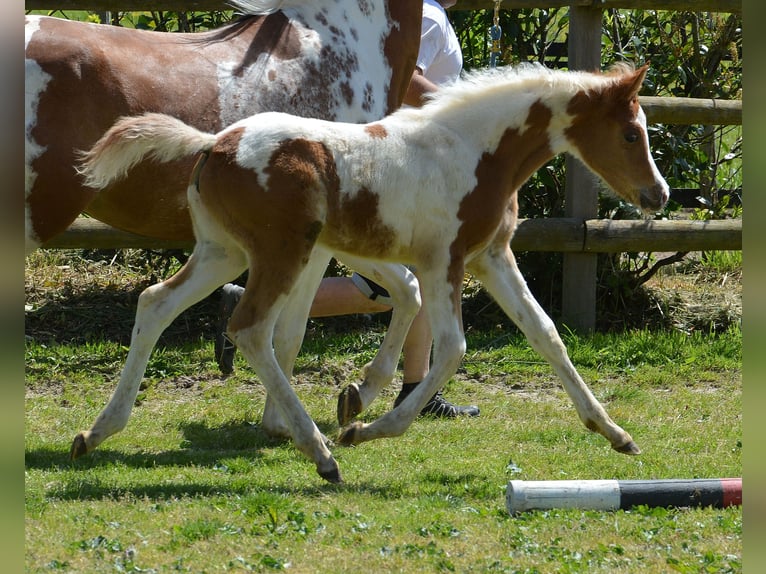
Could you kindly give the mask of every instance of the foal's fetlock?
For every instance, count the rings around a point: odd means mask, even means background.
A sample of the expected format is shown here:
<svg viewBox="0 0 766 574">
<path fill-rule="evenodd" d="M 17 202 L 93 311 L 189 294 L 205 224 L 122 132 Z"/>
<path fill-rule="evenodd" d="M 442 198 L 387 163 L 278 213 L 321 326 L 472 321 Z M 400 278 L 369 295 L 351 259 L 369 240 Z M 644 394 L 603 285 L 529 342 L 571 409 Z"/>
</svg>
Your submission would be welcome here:
<svg viewBox="0 0 766 574">
<path fill-rule="evenodd" d="M 353 382 L 342 390 L 338 398 L 337 411 L 337 418 L 338 422 L 341 427 L 347 424 L 362 412 L 363 408 L 358 385 Z"/>
<path fill-rule="evenodd" d="M 363 425 L 360 421 L 356 421 L 340 431 L 337 441 L 339 445 L 348 446 L 352 446 L 358 442 L 358 434 L 361 430 Z"/>
</svg>

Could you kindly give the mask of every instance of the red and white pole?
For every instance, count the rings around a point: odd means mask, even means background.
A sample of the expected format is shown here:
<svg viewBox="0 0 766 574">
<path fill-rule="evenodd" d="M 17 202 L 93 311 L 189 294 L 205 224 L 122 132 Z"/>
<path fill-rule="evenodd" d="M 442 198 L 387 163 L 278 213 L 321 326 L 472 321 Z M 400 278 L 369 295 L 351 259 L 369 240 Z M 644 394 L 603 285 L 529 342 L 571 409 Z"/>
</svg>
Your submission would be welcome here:
<svg viewBox="0 0 766 574">
<path fill-rule="evenodd" d="M 508 483 L 506 494 L 506 506 L 510 514 L 514 515 L 524 511 L 563 508 L 574 508 L 598 510 L 612 510 L 625 509 L 640 505 L 655 507 L 713 507 L 720 508 L 742 505 L 742 478 L 723 478 L 719 479 L 670 479 L 648 480 L 571 480 L 533 481 L 513 480 Z"/>
</svg>

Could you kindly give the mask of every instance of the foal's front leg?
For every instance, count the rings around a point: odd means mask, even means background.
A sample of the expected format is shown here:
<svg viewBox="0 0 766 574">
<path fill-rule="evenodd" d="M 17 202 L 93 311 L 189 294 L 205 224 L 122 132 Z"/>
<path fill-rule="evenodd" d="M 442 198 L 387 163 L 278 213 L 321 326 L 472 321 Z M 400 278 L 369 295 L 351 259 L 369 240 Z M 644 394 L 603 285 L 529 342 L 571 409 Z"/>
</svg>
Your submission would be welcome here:
<svg viewBox="0 0 766 574">
<path fill-rule="evenodd" d="M 373 360 L 363 368 L 363 380 L 361 384 L 351 383 L 342 390 L 338 398 L 337 415 L 339 426 L 345 425 L 369 406 L 379 394 L 393 379 L 409 328 L 420 307 L 420 296 L 417 278 L 410 270 L 399 264 L 373 262 L 344 255 L 344 261 L 357 271 L 381 284 L 389 293 L 393 302 L 393 308 L 390 322 L 382 343 Z"/>
<path fill-rule="evenodd" d="M 448 274 L 445 269 L 434 271 L 419 268 L 419 277 L 424 299 L 429 305 L 428 316 L 433 336 L 433 362 L 427 375 L 419 385 L 395 408 L 367 425 L 358 420 L 341 430 L 338 440 L 339 444 L 352 445 L 379 438 L 399 436 L 407 430 L 429 400 L 449 379 L 456 371 L 464 355 L 466 347 L 460 317 L 460 305 L 461 285 L 451 285 L 442 279 Z M 463 273 L 456 273 L 461 279 Z"/>
<path fill-rule="evenodd" d="M 287 378 L 291 380 L 296 359 L 301 347 L 313 298 L 331 257 L 331 253 L 316 245 L 309 261 L 290 293 L 276 323 L 274 335 L 274 349 L 278 364 Z M 289 426 L 271 395 L 267 394 L 262 421 L 263 430 L 271 437 L 290 438 L 291 434 Z M 329 440 L 324 436 L 324 441 L 329 444 Z"/>
<path fill-rule="evenodd" d="M 260 262 L 263 269 L 269 269 L 272 273 L 262 273 L 251 267 L 246 288 L 228 323 L 228 333 L 259 378 L 272 402 L 272 410 L 275 406 L 280 420 L 285 424 L 297 448 L 315 462 L 318 474 L 330 482 L 342 482 L 338 465 L 325 443 L 325 439 L 307 412 L 291 385 L 290 381 L 277 360 L 273 346 L 275 326 L 291 288 L 284 283 L 296 272 L 296 268 L 290 265 L 289 258 L 284 256 L 278 261 L 272 260 Z M 285 281 L 274 281 L 275 277 Z M 287 289 L 280 294 L 279 289 Z M 282 358 L 287 362 L 288 356 Z"/>
<path fill-rule="evenodd" d="M 639 454 L 640 450 L 629 434 L 614 423 L 583 381 L 571 361 L 553 322 L 535 300 L 517 266 L 511 248 L 506 245 L 504 249 L 497 246 L 491 247 L 471 263 L 469 270 L 473 272 L 506 313 L 519 327 L 527 338 L 531 346 L 549 362 L 559 376 L 582 421 L 588 429 L 599 433 L 609 440 L 613 449 L 626 454 Z"/>
</svg>

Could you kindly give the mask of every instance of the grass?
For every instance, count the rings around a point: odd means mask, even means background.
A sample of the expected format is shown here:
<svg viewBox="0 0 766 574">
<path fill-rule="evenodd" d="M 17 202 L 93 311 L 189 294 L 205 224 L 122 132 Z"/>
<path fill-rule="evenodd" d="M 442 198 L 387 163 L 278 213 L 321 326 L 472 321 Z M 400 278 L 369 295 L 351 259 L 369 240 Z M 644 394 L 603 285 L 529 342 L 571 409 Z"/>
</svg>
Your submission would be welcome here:
<svg viewBox="0 0 766 574">
<path fill-rule="evenodd" d="M 90 425 L 111 394 L 128 346 L 118 325 L 130 324 L 131 305 L 113 306 L 115 300 L 131 301 L 138 285 L 147 282 L 144 268 L 43 255 L 28 260 L 25 431 L 25 570 L 29 572 L 212 572 L 216 571 L 369 572 L 742 572 L 742 509 L 636 508 L 625 511 L 552 510 L 511 517 L 505 509 L 505 487 L 510 479 L 637 479 L 742 476 L 741 331 L 736 324 L 718 333 L 636 329 L 587 337 L 566 333 L 564 339 L 579 371 L 615 421 L 631 433 L 644 452 L 635 458 L 613 452 L 603 438 L 585 430 L 551 370 L 516 332 L 501 327 L 469 331 L 469 354 L 445 390 L 451 401 L 480 404 L 481 417 L 451 421 L 419 418 L 403 437 L 333 450 L 345 478 L 344 485 L 328 485 L 316 475 L 313 465 L 289 443 L 268 438 L 258 425 L 266 395 L 238 355 L 234 374 L 224 379 L 216 369 L 208 326 L 195 330 L 214 302 L 179 319 L 154 355 L 128 427 L 85 458 L 69 462 L 68 449 L 75 432 Z M 355 318 L 344 330 L 335 324 L 312 323 L 296 367 L 295 388 L 322 431 L 332 437 L 337 431 L 334 412 L 338 389 L 357 376 L 382 336 L 381 326 Z M 369 421 L 389 409 L 396 391 L 392 387 L 362 417 Z M 115 289 L 99 300 L 89 286 Z"/>
</svg>

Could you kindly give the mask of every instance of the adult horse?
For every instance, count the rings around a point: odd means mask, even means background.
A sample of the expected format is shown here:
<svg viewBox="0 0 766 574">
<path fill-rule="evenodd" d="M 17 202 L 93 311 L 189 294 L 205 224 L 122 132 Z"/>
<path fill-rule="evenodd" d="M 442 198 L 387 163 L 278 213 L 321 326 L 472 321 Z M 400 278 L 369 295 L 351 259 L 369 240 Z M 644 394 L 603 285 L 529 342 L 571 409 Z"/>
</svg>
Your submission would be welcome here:
<svg viewBox="0 0 766 574">
<path fill-rule="evenodd" d="M 152 32 L 35 16 L 25 17 L 25 244 L 28 253 L 68 227 L 81 212 L 120 229 L 156 238 L 194 240 L 186 203 L 186 177 L 193 163 L 190 157 L 166 167 L 143 161 L 124 179 L 98 192 L 84 186 L 74 167 L 78 150 L 89 149 L 120 116 L 154 112 L 170 114 L 204 131 L 216 132 L 240 119 L 264 111 L 279 111 L 302 116 L 361 123 L 381 118 L 400 106 L 413 70 L 419 42 L 422 4 L 408 0 L 389 0 L 382 2 L 323 0 L 233 1 L 247 16 L 217 30 L 190 34 Z"/>
<path fill-rule="evenodd" d="M 454 374 L 466 349 L 461 317 L 461 290 L 465 269 L 473 273 L 526 335 L 531 345 L 553 365 L 585 426 L 607 438 L 615 450 L 633 455 L 640 451 L 630 435 L 612 421 L 575 370 L 552 321 L 534 299 L 516 265 L 510 245 L 518 214 L 517 191 L 530 175 L 556 154 L 568 151 L 579 158 L 620 196 L 648 211 L 659 210 L 668 200 L 668 187 L 651 158 L 644 114 L 637 99 L 647 69 L 622 65 L 605 74 L 546 71 L 542 66 L 475 73 L 468 79 L 440 91 L 422 109 L 401 109 L 380 121 L 364 125 L 307 120 L 281 114 L 262 114 L 243 120 L 216 135 L 203 133 L 167 116 L 152 114 L 120 120 L 88 154 L 83 168 L 89 184 L 99 189 L 120 178 L 134 163 L 149 155 L 161 162 L 196 152 L 200 155 L 187 190 L 198 243 L 186 266 L 170 279 L 146 289 L 140 296 L 133 341 L 116 391 L 90 430 L 77 434 L 72 452 L 83 455 L 125 424 L 151 350 L 163 330 L 176 315 L 249 265 L 248 284 L 229 322 L 229 333 L 282 411 L 297 447 L 315 462 L 318 473 L 329 481 L 341 481 L 338 466 L 290 385 L 289 375 L 271 347 L 282 339 L 302 335 L 310 306 L 294 301 L 294 290 L 314 290 L 332 252 L 385 261 L 400 261 L 416 265 L 434 339 L 434 363 L 426 378 L 399 406 L 371 423 L 354 422 L 341 431 L 339 442 L 349 444 L 402 434 L 434 393 Z M 360 411 L 381 391 L 371 380 L 352 392 Z M 281 320 L 286 308 L 292 308 L 292 324 Z"/>
<path fill-rule="evenodd" d="M 186 184 L 195 157 L 181 157 L 167 166 L 146 160 L 133 167 L 127 177 L 97 192 L 84 186 L 74 167 L 78 151 L 89 149 L 120 116 L 152 112 L 166 113 L 205 131 L 216 132 L 242 118 L 268 110 L 349 122 L 365 122 L 381 118 L 401 105 L 415 63 L 420 39 L 422 4 L 411 0 L 360 1 L 318 0 L 239 0 L 230 2 L 247 15 L 228 25 L 210 32 L 187 34 L 152 32 L 27 15 L 25 22 L 25 218 L 27 254 L 67 228 L 82 211 L 112 226 L 146 236 L 169 239 L 194 239 L 186 197 Z M 343 262 L 386 285 L 397 305 L 380 352 L 365 372 L 365 378 L 392 379 L 403 341 L 419 302 L 415 277 L 400 265 L 372 265 L 349 256 Z M 287 426 L 268 398 L 263 419 L 264 431 L 275 436 L 289 435 Z M 302 295 L 311 300 L 314 293 L 307 292 Z"/>
</svg>

